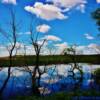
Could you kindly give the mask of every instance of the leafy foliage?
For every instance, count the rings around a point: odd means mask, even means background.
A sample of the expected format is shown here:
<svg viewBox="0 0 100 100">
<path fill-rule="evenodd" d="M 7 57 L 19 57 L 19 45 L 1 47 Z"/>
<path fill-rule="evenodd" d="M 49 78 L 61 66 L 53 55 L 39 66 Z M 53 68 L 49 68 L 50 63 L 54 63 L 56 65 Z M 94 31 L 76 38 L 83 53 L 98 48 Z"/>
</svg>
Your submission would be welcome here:
<svg viewBox="0 0 100 100">
<path fill-rule="evenodd" d="M 100 31 L 100 8 L 96 9 L 92 14 L 93 19 L 97 20 L 96 21 L 97 26 L 98 24 L 98 28 Z"/>
<path fill-rule="evenodd" d="M 94 78 L 97 84 L 100 85 L 100 68 L 98 68 L 94 71 L 94 75 L 95 77 Z"/>
</svg>

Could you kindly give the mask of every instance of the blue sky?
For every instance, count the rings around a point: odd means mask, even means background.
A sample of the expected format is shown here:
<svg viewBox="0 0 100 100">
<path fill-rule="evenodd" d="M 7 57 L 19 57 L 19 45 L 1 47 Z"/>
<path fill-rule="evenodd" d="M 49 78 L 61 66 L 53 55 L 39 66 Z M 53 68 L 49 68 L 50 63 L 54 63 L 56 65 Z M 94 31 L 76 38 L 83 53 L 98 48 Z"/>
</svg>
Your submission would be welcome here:
<svg viewBox="0 0 100 100">
<path fill-rule="evenodd" d="M 62 40 L 57 42 L 59 43 L 63 43 L 66 42 L 66 43 L 71 45 L 74 44 L 83 45 L 95 44 L 99 44 L 100 41 L 97 40 L 97 35 L 99 32 L 96 25 L 94 20 L 92 19 L 91 14 L 96 8 L 100 7 L 100 1 L 98 0 L 62 0 L 58 0 L 60 2 L 57 2 L 57 0 L 2 0 L 1 0 L 0 7 L 0 26 L 4 27 L 2 28 L 6 30 L 8 30 L 9 29 L 8 24 L 5 24 L 10 21 L 10 17 L 8 8 L 10 7 L 14 7 L 12 8 L 15 9 L 16 13 L 16 17 L 18 21 L 22 20 L 21 24 L 21 28 L 18 32 L 19 35 L 20 33 L 20 38 L 26 43 L 29 38 L 28 34 L 24 34 L 29 32 L 29 30 L 30 16 L 32 15 L 34 19 L 43 24 L 50 26 L 50 29 L 48 29 L 48 34 L 52 36 L 55 36 L 61 39 Z M 56 18 L 49 19 L 45 19 L 45 15 L 47 15 L 43 11 L 42 14 L 43 15 L 37 16 L 37 12 L 34 12 L 34 13 L 30 10 L 29 12 L 29 8 L 27 9 L 24 8 L 27 7 L 33 7 L 33 11 L 35 7 L 35 5 L 37 2 L 42 4 L 43 8 L 46 5 L 52 5 L 58 9 L 58 13 L 63 14 L 55 17 Z M 0 45 L 3 42 L 7 43 L 4 38 L 0 35 Z M 34 23 L 34 30 L 36 30 L 36 28 L 38 25 L 38 23 Z M 48 14 L 48 15 L 46 18 L 52 16 Z M 40 33 L 42 33 L 41 31 Z M 66 2 L 67 1 L 69 2 Z M 65 4 L 67 5 L 64 5 Z M 67 9 L 69 10 L 66 10 Z M 64 11 L 65 10 L 67 11 Z M 43 14 L 44 13 L 44 16 Z"/>
</svg>

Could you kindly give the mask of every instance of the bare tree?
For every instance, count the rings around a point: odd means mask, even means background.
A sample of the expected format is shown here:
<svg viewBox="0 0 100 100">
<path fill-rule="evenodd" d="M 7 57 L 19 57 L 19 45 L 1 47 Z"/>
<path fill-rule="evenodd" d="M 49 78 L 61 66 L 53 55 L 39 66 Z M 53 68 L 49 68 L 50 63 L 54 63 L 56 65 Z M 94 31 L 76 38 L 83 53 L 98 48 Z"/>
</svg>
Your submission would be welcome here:
<svg viewBox="0 0 100 100">
<path fill-rule="evenodd" d="M 73 55 L 72 59 L 73 63 L 70 64 L 71 66 L 70 70 L 67 72 L 69 72 L 69 76 L 73 79 L 74 79 L 75 82 L 76 80 L 75 85 L 75 91 L 78 87 L 79 89 L 79 87 L 83 80 L 83 75 L 82 66 L 79 65 L 76 60 L 76 53 L 77 55 L 76 50 L 77 45 L 73 45 L 69 48 L 68 48 L 66 52 L 68 52 L 68 53 Z M 78 78 L 75 72 L 76 69 L 78 71 L 80 75 L 79 74 Z M 70 76 L 70 74 L 71 74 L 71 75 Z"/>
<path fill-rule="evenodd" d="M 10 13 L 11 19 L 9 23 L 9 27 L 11 31 L 10 33 L 6 31 L 2 28 L 0 28 L 0 32 L 5 38 L 6 36 L 6 38 L 9 42 L 10 45 L 7 46 L 7 49 L 9 53 L 9 63 L 8 70 L 7 74 L 8 72 L 7 77 L 4 82 L 1 88 L 0 89 L 0 95 L 1 97 L 4 90 L 6 87 L 11 75 L 11 69 L 13 61 L 12 63 L 12 61 L 14 54 L 15 48 L 16 50 L 17 36 L 17 32 L 19 28 L 20 22 L 18 24 L 16 21 L 16 17 L 14 9 L 9 9 Z"/>
<path fill-rule="evenodd" d="M 36 95 L 40 95 L 39 86 L 40 88 L 40 80 L 42 75 L 46 72 L 46 67 L 45 69 L 46 65 L 44 68 L 44 70 L 41 70 L 40 66 L 39 65 L 39 57 L 41 53 L 42 48 L 44 45 L 46 41 L 46 39 L 44 39 L 40 40 L 39 35 L 39 31 L 38 33 L 35 29 L 34 31 L 34 24 L 33 26 L 34 22 L 34 18 L 32 17 L 31 16 L 30 29 L 29 27 L 30 37 L 31 44 L 33 47 L 35 52 L 36 58 L 35 62 L 36 60 L 36 62 L 34 67 L 32 71 L 27 65 L 26 70 L 29 71 L 30 74 L 32 78 L 32 92 Z M 41 41 L 41 44 L 39 44 L 39 41 Z M 35 18 L 35 23 L 37 23 L 36 20 Z M 25 52 L 26 50 L 25 49 L 27 48 L 24 48 Z M 38 77 L 37 75 L 38 73 Z"/>
</svg>

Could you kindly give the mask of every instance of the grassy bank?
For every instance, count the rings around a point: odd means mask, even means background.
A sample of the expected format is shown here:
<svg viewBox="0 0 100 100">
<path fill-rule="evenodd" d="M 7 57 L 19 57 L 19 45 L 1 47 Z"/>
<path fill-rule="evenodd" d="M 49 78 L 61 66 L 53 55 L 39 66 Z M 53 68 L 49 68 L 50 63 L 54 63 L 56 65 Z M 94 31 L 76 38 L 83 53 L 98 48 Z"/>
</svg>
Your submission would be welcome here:
<svg viewBox="0 0 100 100">
<path fill-rule="evenodd" d="M 72 55 L 46 55 L 44 56 L 40 56 L 39 59 L 39 65 L 44 65 L 59 64 L 66 64 L 75 62 L 80 63 L 85 63 L 96 64 L 100 64 L 100 55 L 74 55 L 76 56 Z M 31 56 L 29 55 L 25 56 L 19 55 L 21 56 L 16 56 L 12 58 L 13 62 L 12 66 L 14 67 L 15 66 L 31 66 L 35 65 L 36 57 L 36 56 L 31 55 Z M 9 57 L 1 57 L 0 60 L 0 67 L 5 67 L 9 66 Z"/>
<path fill-rule="evenodd" d="M 84 91 L 70 92 L 62 92 L 54 94 L 50 96 L 41 97 L 31 96 L 24 96 L 20 97 L 22 96 L 16 98 L 16 99 L 13 100 L 70 100 L 74 99 L 79 100 L 78 99 L 81 100 L 78 98 L 88 98 L 86 99 L 91 98 L 93 99 L 94 98 L 94 100 L 95 100 L 95 98 L 99 98 L 98 100 L 100 99 L 100 93 L 100 92 L 95 91 L 91 90 L 92 91 Z M 77 99 L 76 99 L 76 98 L 77 98 Z"/>
</svg>

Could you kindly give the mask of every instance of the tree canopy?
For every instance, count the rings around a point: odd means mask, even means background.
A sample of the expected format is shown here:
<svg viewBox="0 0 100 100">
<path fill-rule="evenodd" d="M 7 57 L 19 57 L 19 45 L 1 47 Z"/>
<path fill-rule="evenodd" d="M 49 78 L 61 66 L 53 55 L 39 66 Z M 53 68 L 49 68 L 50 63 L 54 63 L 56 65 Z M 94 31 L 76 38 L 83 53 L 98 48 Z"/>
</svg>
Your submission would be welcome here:
<svg viewBox="0 0 100 100">
<path fill-rule="evenodd" d="M 98 28 L 100 32 L 100 8 L 96 9 L 92 14 L 92 18 L 96 20 L 96 23 L 98 27 Z M 99 35 L 100 35 L 100 34 L 99 33 Z"/>
</svg>

